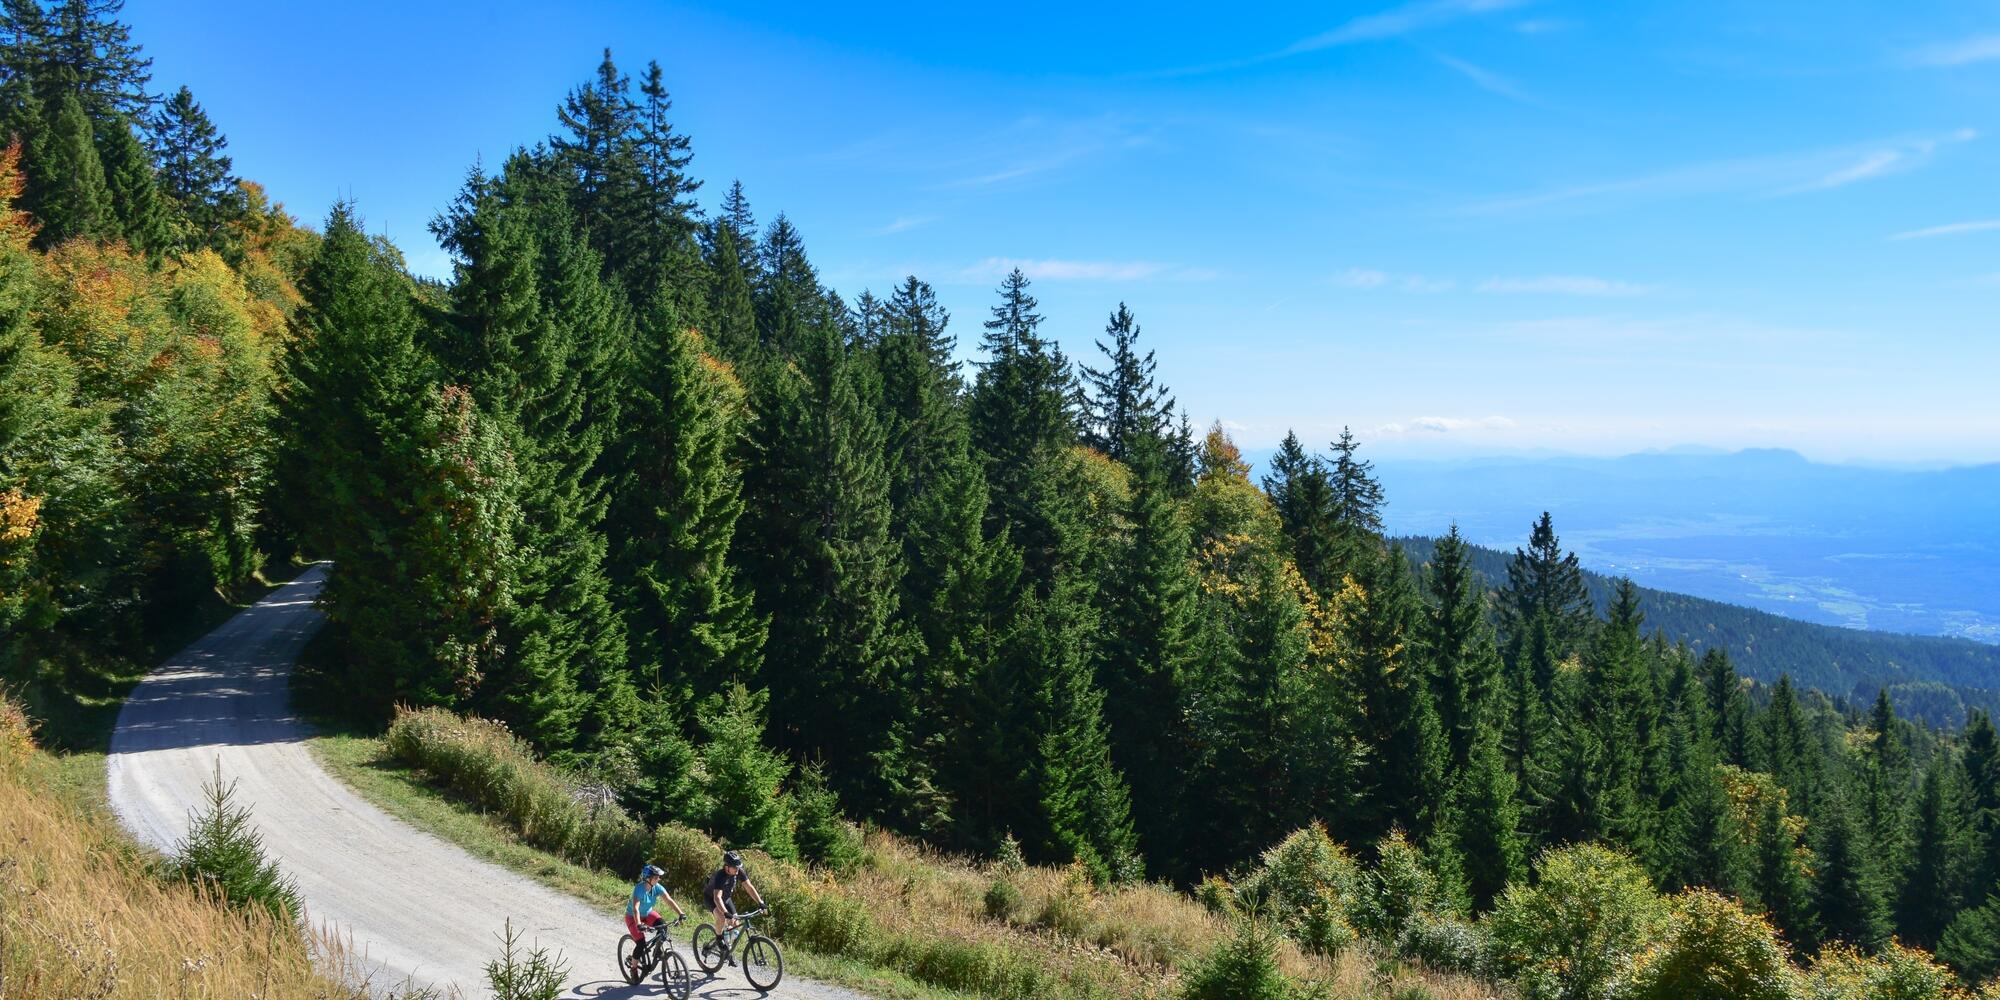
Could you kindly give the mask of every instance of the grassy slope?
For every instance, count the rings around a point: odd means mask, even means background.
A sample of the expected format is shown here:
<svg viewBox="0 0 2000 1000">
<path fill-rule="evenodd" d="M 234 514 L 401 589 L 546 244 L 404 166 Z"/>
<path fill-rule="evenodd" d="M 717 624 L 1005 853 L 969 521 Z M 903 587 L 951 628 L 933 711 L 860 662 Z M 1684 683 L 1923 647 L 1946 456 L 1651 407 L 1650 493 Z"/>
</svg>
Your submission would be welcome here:
<svg viewBox="0 0 2000 1000">
<path fill-rule="evenodd" d="M 475 856 L 529 876 L 540 883 L 596 905 L 606 913 L 607 936 L 617 925 L 616 910 L 630 890 L 630 882 L 605 872 L 585 869 L 523 844 L 505 825 L 457 801 L 425 782 L 420 774 L 392 758 L 379 738 L 337 733 L 317 737 L 310 746 L 322 765 L 365 798 L 398 819 L 459 846 Z M 788 966 L 802 975 L 847 986 L 887 1000 L 961 1000 L 965 995 L 918 984 L 905 976 L 838 957 L 819 956 L 792 945 L 786 949 Z M 700 910 L 684 898 L 681 903 L 694 914 Z"/>
</svg>

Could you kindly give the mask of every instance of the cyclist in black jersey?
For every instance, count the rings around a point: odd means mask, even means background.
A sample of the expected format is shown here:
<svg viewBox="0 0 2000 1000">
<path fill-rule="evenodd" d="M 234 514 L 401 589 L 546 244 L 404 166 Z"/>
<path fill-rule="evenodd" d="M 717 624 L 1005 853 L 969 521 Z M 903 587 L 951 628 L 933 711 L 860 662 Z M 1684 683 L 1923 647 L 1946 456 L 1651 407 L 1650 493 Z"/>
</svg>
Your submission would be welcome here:
<svg viewBox="0 0 2000 1000">
<path fill-rule="evenodd" d="M 762 895 L 751 880 L 740 854 L 734 851 L 724 853 L 722 866 L 711 875 L 704 888 L 704 895 L 712 908 L 719 942 L 722 934 L 737 924 L 733 902 L 734 894 L 739 886 L 748 891 L 760 908 L 765 905 Z"/>
</svg>

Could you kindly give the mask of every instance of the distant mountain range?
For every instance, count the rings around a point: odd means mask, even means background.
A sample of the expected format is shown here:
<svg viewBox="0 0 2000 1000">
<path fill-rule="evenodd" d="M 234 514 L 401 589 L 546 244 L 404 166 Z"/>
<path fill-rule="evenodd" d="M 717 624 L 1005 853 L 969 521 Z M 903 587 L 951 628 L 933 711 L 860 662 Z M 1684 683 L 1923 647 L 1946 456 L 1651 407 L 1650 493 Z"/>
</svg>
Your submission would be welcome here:
<svg viewBox="0 0 2000 1000">
<path fill-rule="evenodd" d="M 1576 550 L 1586 566 L 1652 587 L 1769 611 L 1806 621 L 1858 629 L 2000 642 L 2000 465 L 1932 469 L 1815 464 L 1788 450 L 1753 450 L 1731 453 L 1671 452 L 1611 458 L 1511 458 L 1450 461 L 1381 461 L 1377 470 L 1388 497 L 1387 522 L 1394 534 L 1441 535 L 1454 521 L 1469 541 L 1507 551 L 1522 543 L 1534 518 L 1549 510 L 1565 545 Z M 2000 687 L 2000 669 L 1982 676 L 1983 686 Z"/>
</svg>

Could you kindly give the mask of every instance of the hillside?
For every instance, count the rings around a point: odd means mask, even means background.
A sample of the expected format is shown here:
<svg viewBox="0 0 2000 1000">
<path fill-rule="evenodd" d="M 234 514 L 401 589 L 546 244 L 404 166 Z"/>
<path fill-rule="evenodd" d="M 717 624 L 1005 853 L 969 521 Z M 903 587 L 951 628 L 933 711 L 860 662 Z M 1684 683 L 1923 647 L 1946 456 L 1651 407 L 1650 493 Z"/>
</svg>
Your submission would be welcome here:
<svg viewBox="0 0 2000 1000">
<path fill-rule="evenodd" d="M 1713 647 L 1727 650 L 1743 674 L 1768 684 L 1787 674 L 1800 685 L 1863 704 L 1872 700 L 1878 687 L 1891 687 L 1903 712 L 1921 715 L 1934 724 L 1958 725 L 1966 708 L 2000 705 L 2000 693 L 1993 690 L 2000 679 L 2000 647 L 1967 640 L 1868 631 L 1804 622 L 1748 607 L 1641 586 L 1640 591 L 1646 631 L 1662 630 L 1673 640 L 1684 639 L 1698 651 Z M 1472 545 L 1472 563 L 1491 588 L 1504 584 L 1510 552 Z M 1609 607 L 1615 577 L 1586 570 L 1584 576 L 1591 596 L 1600 613 Z M 1435 540 L 1421 536 L 1395 539 L 1418 565 L 1429 561 Z M 1950 692 L 1926 685 L 1948 685 Z"/>
</svg>

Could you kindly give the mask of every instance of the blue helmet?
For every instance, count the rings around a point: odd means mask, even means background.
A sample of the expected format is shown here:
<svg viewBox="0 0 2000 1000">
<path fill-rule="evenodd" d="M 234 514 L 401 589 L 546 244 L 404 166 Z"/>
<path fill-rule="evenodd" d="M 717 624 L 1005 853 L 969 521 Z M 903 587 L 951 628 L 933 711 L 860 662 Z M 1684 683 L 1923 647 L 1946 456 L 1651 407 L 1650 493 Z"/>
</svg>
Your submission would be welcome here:
<svg viewBox="0 0 2000 1000">
<path fill-rule="evenodd" d="M 646 864 L 642 870 L 640 878 L 644 879 L 662 876 L 665 874 L 663 869 L 651 864 Z"/>
</svg>

